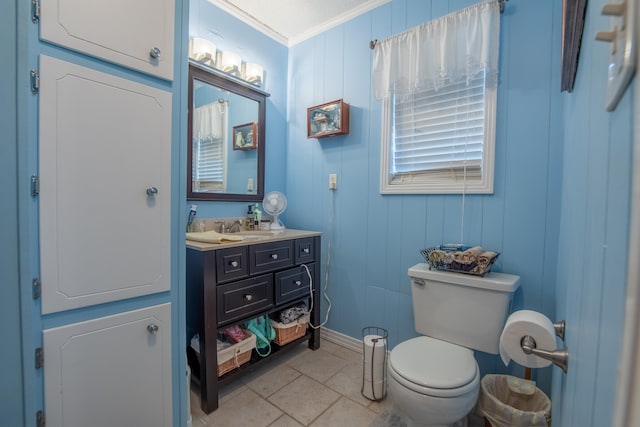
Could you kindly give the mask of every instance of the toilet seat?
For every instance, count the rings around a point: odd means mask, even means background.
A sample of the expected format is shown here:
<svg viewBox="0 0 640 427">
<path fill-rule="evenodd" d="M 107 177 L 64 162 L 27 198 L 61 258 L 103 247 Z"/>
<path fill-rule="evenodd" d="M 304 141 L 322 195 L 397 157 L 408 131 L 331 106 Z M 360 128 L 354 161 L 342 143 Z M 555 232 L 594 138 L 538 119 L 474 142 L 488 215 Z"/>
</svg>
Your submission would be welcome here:
<svg viewBox="0 0 640 427">
<path fill-rule="evenodd" d="M 398 344 L 391 353 L 389 359 L 389 373 L 403 386 L 418 393 L 436 397 L 455 397 L 469 392 L 479 386 L 479 370 L 475 359 L 471 350 L 460 346 L 426 336 L 420 336 Z"/>
</svg>

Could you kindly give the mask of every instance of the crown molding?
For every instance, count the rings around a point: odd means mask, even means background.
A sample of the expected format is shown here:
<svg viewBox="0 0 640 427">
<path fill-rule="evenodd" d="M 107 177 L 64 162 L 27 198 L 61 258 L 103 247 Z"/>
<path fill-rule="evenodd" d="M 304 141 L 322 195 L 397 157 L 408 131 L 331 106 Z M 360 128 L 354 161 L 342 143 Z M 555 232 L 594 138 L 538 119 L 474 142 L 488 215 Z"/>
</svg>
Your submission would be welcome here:
<svg viewBox="0 0 640 427">
<path fill-rule="evenodd" d="M 212 4 L 247 24 L 285 46 L 290 47 L 339 25 L 365 13 L 391 1 L 392 0 L 374 0 L 364 3 L 329 20 L 324 22 L 290 38 L 287 37 L 253 16 L 226 0 L 207 0 Z"/>
<path fill-rule="evenodd" d="M 374 9 L 385 4 L 390 2 L 392 0 L 373 0 L 345 12 L 321 24 L 311 28 L 304 32 L 294 36 L 288 39 L 288 46 L 290 47 L 303 41 L 322 33 Z"/>
<path fill-rule="evenodd" d="M 271 38 L 287 47 L 289 46 L 288 38 L 277 31 L 251 15 L 225 0 L 207 0 L 212 4 L 247 24 Z"/>
</svg>

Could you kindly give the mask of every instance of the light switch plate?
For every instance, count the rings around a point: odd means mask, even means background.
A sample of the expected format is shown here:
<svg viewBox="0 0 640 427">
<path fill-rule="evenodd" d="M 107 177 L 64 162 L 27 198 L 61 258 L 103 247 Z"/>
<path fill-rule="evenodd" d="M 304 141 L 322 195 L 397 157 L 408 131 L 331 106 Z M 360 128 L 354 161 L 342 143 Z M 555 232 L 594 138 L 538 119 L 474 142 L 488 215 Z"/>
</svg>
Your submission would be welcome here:
<svg viewBox="0 0 640 427">
<path fill-rule="evenodd" d="M 625 13 L 621 16 L 612 16 L 610 19 L 610 31 L 617 30 L 615 41 L 612 42 L 612 50 L 609 61 L 607 80 L 606 103 L 605 107 L 607 111 L 613 111 L 624 93 L 635 71 L 636 55 L 636 42 L 635 38 L 636 26 L 636 0 L 624 0 L 625 8 Z"/>
</svg>

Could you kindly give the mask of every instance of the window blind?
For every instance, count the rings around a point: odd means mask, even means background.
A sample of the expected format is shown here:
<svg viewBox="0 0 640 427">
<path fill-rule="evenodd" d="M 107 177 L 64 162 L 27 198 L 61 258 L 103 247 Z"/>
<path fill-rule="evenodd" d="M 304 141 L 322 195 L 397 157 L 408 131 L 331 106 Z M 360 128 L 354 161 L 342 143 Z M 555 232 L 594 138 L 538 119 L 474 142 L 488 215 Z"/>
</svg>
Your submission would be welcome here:
<svg viewBox="0 0 640 427">
<path fill-rule="evenodd" d="M 213 190 L 211 191 L 221 190 L 224 182 L 224 142 L 222 138 L 196 138 L 194 142 L 194 151 L 195 155 L 192 164 L 192 175 L 200 190 Z"/>
<path fill-rule="evenodd" d="M 432 179 L 442 176 L 443 179 L 481 179 L 485 131 L 485 74 L 482 73 L 469 81 L 447 85 L 437 91 L 432 89 L 417 91 L 410 95 L 395 98 L 393 104 L 392 145 L 392 163 L 391 168 L 392 181 L 408 181 L 422 177 Z"/>
</svg>

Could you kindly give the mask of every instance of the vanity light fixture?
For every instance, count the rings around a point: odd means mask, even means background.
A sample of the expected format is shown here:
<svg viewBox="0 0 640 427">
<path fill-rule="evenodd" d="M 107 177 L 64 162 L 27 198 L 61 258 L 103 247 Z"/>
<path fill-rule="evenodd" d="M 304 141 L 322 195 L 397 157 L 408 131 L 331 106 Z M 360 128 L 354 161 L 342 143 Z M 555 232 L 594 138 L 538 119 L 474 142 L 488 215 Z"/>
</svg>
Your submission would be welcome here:
<svg viewBox="0 0 640 427">
<path fill-rule="evenodd" d="M 189 57 L 196 61 L 203 63 L 203 64 L 215 67 L 217 63 L 216 59 L 217 49 L 216 45 L 212 42 L 206 39 L 202 38 L 195 37 L 190 39 L 189 44 Z"/>
<path fill-rule="evenodd" d="M 262 84 L 264 71 L 262 66 L 258 64 L 254 63 L 246 63 L 245 70 L 245 80 L 257 86 L 261 86 Z"/>
<path fill-rule="evenodd" d="M 242 64 L 241 57 L 237 53 L 230 51 L 223 51 L 222 54 L 221 67 L 222 71 L 233 75 L 237 77 L 242 77 L 241 72 L 241 68 Z"/>
<path fill-rule="evenodd" d="M 219 70 L 225 73 L 245 81 L 257 87 L 262 87 L 264 82 L 264 70 L 262 66 L 256 63 L 247 63 L 243 62 L 241 56 L 235 52 L 227 50 L 223 51 L 219 51 L 213 42 L 204 38 L 196 37 L 192 37 L 189 41 L 189 58 L 194 61 Z"/>
</svg>

